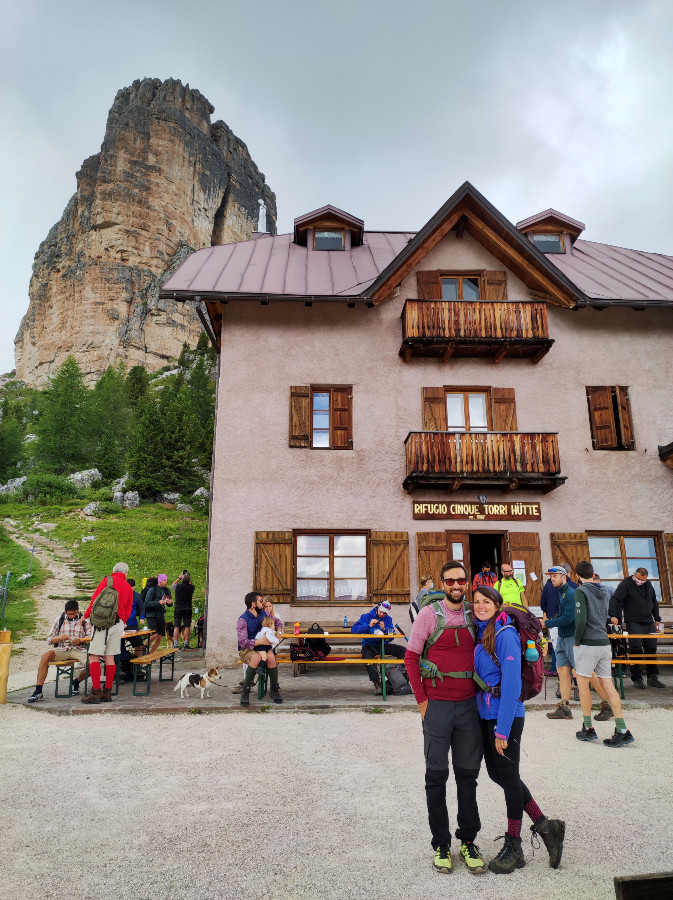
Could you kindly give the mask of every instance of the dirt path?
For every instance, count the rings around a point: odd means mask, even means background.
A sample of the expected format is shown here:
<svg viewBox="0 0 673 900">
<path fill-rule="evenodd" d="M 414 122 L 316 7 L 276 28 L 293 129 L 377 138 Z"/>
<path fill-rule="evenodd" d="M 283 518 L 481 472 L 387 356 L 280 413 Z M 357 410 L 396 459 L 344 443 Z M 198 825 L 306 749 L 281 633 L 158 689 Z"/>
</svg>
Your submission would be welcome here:
<svg viewBox="0 0 673 900">
<path fill-rule="evenodd" d="M 88 585 L 88 578 L 75 571 L 79 567 L 71 551 L 45 534 L 38 532 L 24 532 L 11 525 L 5 520 L 3 524 L 14 541 L 29 551 L 35 542 L 36 547 L 41 550 L 40 561 L 50 574 L 46 581 L 35 590 L 34 597 L 38 616 L 35 635 L 26 637 L 14 647 L 21 651 L 11 657 L 8 691 L 34 685 L 39 659 L 47 647 L 45 638 L 53 622 L 63 610 L 65 601 L 74 597 L 80 598 L 86 591 L 82 586 L 82 582 Z M 48 681 L 54 680 L 55 676 L 50 673 Z"/>
</svg>

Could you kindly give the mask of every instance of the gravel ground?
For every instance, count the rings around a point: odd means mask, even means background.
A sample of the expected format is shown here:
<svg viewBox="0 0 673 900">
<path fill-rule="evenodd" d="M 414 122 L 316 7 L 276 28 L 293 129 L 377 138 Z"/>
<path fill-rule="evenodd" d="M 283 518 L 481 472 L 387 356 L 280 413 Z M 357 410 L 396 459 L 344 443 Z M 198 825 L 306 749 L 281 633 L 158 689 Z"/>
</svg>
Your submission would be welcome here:
<svg viewBox="0 0 673 900">
<path fill-rule="evenodd" d="M 607 900 L 614 897 L 612 875 L 673 870 L 670 746 L 671 710 L 629 711 L 628 722 L 638 742 L 618 753 L 598 745 L 582 745 L 574 739 L 575 726 L 548 722 L 540 710 L 527 715 L 522 772 L 544 812 L 568 821 L 564 859 L 558 871 L 549 870 L 544 846 L 534 854 L 525 836 L 526 868 L 509 876 L 471 875 L 457 861 L 452 876 L 433 872 L 423 792 L 422 742 L 418 714 L 407 709 L 378 715 L 355 711 L 316 714 L 278 710 L 194 716 L 181 715 L 56 717 L 20 706 L 0 707 L 1 787 L 0 898 L 13 900 L 161 898 L 199 900 L 270 898 L 375 898 L 450 896 L 502 900 L 534 893 L 548 900 Z M 487 859 L 496 853 L 506 824 L 503 795 L 482 773 L 478 797 L 483 824 L 479 843 Z M 455 792 L 450 787 L 450 810 L 455 824 Z M 599 724 L 601 738 L 611 733 L 610 723 Z"/>
</svg>

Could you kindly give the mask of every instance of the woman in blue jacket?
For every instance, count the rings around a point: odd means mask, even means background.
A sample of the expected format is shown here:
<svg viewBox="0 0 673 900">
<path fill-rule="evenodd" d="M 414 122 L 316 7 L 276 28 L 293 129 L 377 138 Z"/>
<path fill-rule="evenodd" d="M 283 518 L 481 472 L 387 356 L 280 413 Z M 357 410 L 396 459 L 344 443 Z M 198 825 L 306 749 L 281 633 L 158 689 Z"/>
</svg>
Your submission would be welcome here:
<svg viewBox="0 0 673 900">
<path fill-rule="evenodd" d="M 522 820 L 524 809 L 533 821 L 531 830 L 542 838 L 549 853 L 550 867 L 557 868 L 561 859 L 565 829 L 565 822 L 544 816 L 519 774 L 519 765 L 525 710 L 520 698 L 522 689 L 522 648 L 518 632 L 506 612 L 502 611 L 503 599 L 499 592 L 484 584 L 474 591 L 474 616 L 478 640 L 475 649 L 475 672 L 488 688 L 478 691 L 477 700 L 481 722 L 485 765 L 490 778 L 504 790 L 508 820 L 504 846 L 487 867 L 495 874 L 508 873 L 525 865 L 521 837 Z"/>
</svg>

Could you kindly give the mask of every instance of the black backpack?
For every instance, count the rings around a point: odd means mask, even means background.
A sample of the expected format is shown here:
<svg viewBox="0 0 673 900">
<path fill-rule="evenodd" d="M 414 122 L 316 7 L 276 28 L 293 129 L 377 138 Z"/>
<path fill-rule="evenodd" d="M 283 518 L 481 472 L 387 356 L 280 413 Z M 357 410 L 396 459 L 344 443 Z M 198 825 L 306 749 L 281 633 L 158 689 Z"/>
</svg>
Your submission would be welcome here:
<svg viewBox="0 0 673 900">
<path fill-rule="evenodd" d="M 307 644 L 313 652 L 316 659 L 325 658 L 328 656 L 332 649 L 324 637 L 311 638 L 307 640 Z M 324 629 L 317 623 L 313 623 L 307 630 L 307 634 L 325 635 Z"/>
</svg>

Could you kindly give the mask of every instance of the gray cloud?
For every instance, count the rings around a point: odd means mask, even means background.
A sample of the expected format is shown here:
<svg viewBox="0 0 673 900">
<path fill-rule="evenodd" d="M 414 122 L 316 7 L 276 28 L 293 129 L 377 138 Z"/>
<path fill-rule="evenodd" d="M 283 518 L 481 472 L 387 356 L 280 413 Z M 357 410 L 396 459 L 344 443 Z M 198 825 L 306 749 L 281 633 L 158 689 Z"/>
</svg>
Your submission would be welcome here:
<svg viewBox="0 0 673 900">
<path fill-rule="evenodd" d="M 291 230 L 293 217 L 329 201 L 363 218 L 369 228 L 417 229 L 466 178 L 514 221 L 553 205 L 587 224 L 586 238 L 672 254 L 673 230 L 666 200 L 671 193 L 673 67 L 669 59 L 673 8 L 667 1 L 543 4 L 536 2 L 425 0 L 412 4 L 389 0 L 344 0 L 333 6 L 305 0 L 182 3 L 121 0 L 111 8 L 83 2 L 44 3 L 26 0 L 20 4 L 5 4 L 5 27 L 0 38 L 4 143 L 0 151 L 1 230 L 0 372 L 13 368 L 13 337 L 26 307 L 32 257 L 74 191 L 76 171 L 85 157 L 99 150 L 108 110 L 118 89 L 143 76 L 180 78 L 208 96 L 216 111 L 247 144 L 278 198 L 280 231 Z"/>
</svg>

